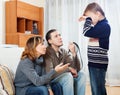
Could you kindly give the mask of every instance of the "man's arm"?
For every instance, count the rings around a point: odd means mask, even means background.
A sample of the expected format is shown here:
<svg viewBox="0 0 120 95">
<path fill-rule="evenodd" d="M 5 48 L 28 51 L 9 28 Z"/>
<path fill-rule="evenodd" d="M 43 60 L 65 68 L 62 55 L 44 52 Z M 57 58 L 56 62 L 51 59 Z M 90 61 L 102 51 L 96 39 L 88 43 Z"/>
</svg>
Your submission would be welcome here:
<svg viewBox="0 0 120 95">
<path fill-rule="evenodd" d="M 77 72 L 80 70 L 80 62 L 78 56 L 77 58 L 77 54 L 73 55 L 73 54 L 69 52 L 64 49 L 62 49 L 63 57 L 62 61 L 64 64 L 69 63 L 70 63 L 70 67 L 74 68 Z"/>
<path fill-rule="evenodd" d="M 80 69 L 80 62 L 78 57 L 77 54 L 75 47 L 75 45 L 72 41 L 71 44 L 70 42 L 68 48 L 71 53 L 72 59 L 72 63 L 73 67 L 77 70 L 77 73 Z"/>
</svg>

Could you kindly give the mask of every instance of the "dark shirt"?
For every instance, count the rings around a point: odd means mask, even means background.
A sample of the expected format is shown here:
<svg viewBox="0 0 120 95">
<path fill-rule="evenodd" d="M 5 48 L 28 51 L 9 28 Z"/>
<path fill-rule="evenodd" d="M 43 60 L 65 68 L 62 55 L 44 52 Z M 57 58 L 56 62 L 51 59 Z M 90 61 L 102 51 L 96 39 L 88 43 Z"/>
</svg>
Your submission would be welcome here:
<svg viewBox="0 0 120 95">
<path fill-rule="evenodd" d="M 96 25 L 92 25 L 92 20 L 89 16 L 88 19 L 87 17 L 84 25 L 83 32 L 84 36 L 86 36 L 90 38 L 93 38 L 98 39 L 99 43 L 99 47 L 100 47 L 98 51 L 104 50 L 105 52 L 106 50 L 106 54 L 104 55 L 105 54 L 100 55 L 98 52 L 98 54 L 94 52 L 92 52 L 92 55 L 90 51 L 88 53 L 88 66 L 91 66 L 97 68 L 102 68 L 107 69 L 108 63 L 107 50 L 108 52 L 109 48 L 109 39 L 111 30 L 110 25 L 109 25 L 107 20 L 105 19 L 107 18 L 102 19 L 104 20 L 98 21 Z M 97 59 L 101 60 L 100 62 L 102 63 L 97 63 L 97 61 L 95 61 L 96 60 L 99 60 Z M 90 60 L 95 60 L 93 61 L 95 62 L 92 61 L 92 63 Z M 92 56 L 95 54 L 97 56 Z M 104 65 L 102 62 L 104 62 L 105 61 Z M 98 49 L 94 50 L 97 51 L 97 50 Z"/>
<path fill-rule="evenodd" d="M 91 38 L 95 38 L 99 39 L 99 43 L 100 47 L 108 50 L 109 48 L 109 38 L 111 30 L 110 25 L 109 25 L 107 20 L 105 19 L 107 18 L 105 18 L 97 23 L 95 26 L 92 26 L 92 20 L 89 16 L 86 20 L 86 23 L 85 21 L 83 32 L 84 36 L 91 37 Z"/>
</svg>

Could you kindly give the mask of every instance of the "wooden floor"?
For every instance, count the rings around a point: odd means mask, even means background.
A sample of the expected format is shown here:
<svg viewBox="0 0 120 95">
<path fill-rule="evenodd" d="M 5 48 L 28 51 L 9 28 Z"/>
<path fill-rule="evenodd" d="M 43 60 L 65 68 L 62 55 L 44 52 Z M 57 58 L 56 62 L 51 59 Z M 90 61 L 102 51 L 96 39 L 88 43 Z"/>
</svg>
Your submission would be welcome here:
<svg viewBox="0 0 120 95">
<path fill-rule="evenodd" d="M 117 87 L 113 86 L 115 87 L 111 86 L 106 86 L 107 90 L 107 95 L 120 95 L 120 87 Z M 90 86 L 91 85 L 87 84 L 86 89 L 86 95 L 93 95 L 91 93 Z"/>
</svg>

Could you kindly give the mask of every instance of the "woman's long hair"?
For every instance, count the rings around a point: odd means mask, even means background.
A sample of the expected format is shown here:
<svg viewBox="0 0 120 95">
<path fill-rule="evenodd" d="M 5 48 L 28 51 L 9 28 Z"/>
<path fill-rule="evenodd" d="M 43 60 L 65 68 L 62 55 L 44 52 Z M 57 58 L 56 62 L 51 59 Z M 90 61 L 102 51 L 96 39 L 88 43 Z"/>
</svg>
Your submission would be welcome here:
<svg viewBox="0 0 120 95">
<path fill-rule="evenodd" d="M 37 57 L 36 46 L 41 43 L 43 43 L 43 41 L 42 37 L 38 36 L 34 36 L 30 38 L 29 38 L 26 43 L 25 49 L 22 54 L 21 59 L 29 58 L 30 60 L 34 61 Z"/>
</svg>

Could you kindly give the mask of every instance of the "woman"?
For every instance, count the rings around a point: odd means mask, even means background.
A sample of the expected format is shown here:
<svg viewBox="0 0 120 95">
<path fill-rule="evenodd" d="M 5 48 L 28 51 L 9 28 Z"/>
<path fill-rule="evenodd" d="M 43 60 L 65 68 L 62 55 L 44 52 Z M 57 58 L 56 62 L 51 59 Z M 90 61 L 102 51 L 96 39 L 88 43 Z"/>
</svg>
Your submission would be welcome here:
<svg viewBox="0 0 120 95">
<path fill-rule="evenodd" d="M 46 74 L 45 73 L 45 66 L 43 58 L 42 54 L 43 56 L 46 52 L 46 45 L 45 47 L 43 39 L 39 36 L 35 36 L 30 38 L 29 38 L 26 44 L 25 49 L 22 54 L 21 59 L 17 68 L 14 82 L 15 84 L 16 91 L 16 95 L 54 95 L 52 90 L 50 86 L 49 85 L 50 82 L 53 78 L 55 74 L 65 70 L 68 68 L 69 64 L 63 65 L 61 64 L 56 66 L 55 69 L 52 70 Z"/>
</svg>

